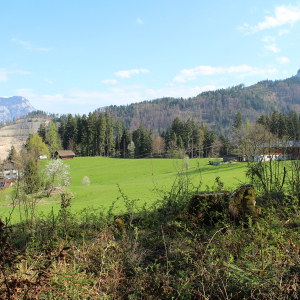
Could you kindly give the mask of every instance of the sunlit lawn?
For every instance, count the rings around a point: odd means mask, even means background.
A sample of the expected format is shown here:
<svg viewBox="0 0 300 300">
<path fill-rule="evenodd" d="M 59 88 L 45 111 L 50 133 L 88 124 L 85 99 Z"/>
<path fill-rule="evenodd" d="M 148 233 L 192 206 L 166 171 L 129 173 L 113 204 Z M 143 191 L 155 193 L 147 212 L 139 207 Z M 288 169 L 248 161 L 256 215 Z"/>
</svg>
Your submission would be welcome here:
<svg viewBox="0 0 300 300">
<path fill-rule="evenodd" d="M 120 159 L 101 157 L 84 157 L 66 161 L 70 166 L 70 174 L 72 178 L 72 184 L 66 189 L 73 194 L 72 211 L 79 211 L 86 207 L 103 208 L 109 207 L 113 201 L 120 197 L 119 186 L 124 194 L 130 199 L 138 199 L 138 205 L 149 204 L 159 197 L 155 188 L 166 190 L 170 189 L 177 175 L 184 167 L 181 159 Z M 225 189 L 232 190 L 242 183 L 246 182 L 245 172 L 246 168 L 246 163 L 241 163 L 229 164 L 217 166 L 208 165 L 209 159 L 190 159 L 188 174 L 195 185 L 202 181 L 201 190 L 206 190 L 208 185 L 211 189 L 215 179 L 218 175 L 224 184 Z M 37 208 L 37 212 L 49 213 L 53 206 L 54 211 L 59 211 L 59 194 L 55 197 L 45 198 L 41 200 Z M 10 203 L 11 188 L 0 192 L 0 217 L 6 216 L 11 207 L 1 206 Z M 84 176 L 88 176 L 91 183 L 89 186 L 84 186 L 81 182 Z M 120 209 L 124 207 L 122 200 L 118 200 L 116 206 Z M 14 219 L 18 217 L 18 207 L 14 213 Z M 43 161 L 41 167 L 47 163 Z"/>
</svg>

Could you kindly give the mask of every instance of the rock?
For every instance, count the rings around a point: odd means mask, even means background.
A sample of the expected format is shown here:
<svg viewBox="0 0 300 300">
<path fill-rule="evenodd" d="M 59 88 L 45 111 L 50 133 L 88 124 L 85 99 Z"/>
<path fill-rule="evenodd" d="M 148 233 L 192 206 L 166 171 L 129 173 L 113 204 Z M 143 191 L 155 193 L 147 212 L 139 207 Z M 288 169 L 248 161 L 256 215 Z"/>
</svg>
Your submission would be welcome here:
<svg viewBox="0 0 300 300">
<path fill-rule="evenodd" d="M 252 222 L 257 222 L 260 209 L 255 207 L 256 203 L 256 195 L 254 187 L 252 184 L 247 184 L 240 186 L 237 190 L 233 192 L 229 199 L 229 210 L 232 218 L 237 221 L 247 221 L 247 216 L 250 216 L 252 218 Z"/>
<path fill-rule="evenodd" d="M 0 97 L 0 121 L 12 120 L 17 117 L 23 116 L 30 112 L 34 111 L 35 109 L 26 98 L 18 96 L 15 96 L 7 98 Z"/>
<path fill-rule="evenodd" d="M 228 205 L 228 200 L 229 192 L 224 191 L 222 192 L 211 192 L 203 194 L 197 194 L 193 195 L 183 212 L 176 218 L 177 221 L 197 223 L 202 223 L 206 225 L 213 225 L 219 221 L 220 217 L 220 213 L 226 213 Z"/>
</svg>

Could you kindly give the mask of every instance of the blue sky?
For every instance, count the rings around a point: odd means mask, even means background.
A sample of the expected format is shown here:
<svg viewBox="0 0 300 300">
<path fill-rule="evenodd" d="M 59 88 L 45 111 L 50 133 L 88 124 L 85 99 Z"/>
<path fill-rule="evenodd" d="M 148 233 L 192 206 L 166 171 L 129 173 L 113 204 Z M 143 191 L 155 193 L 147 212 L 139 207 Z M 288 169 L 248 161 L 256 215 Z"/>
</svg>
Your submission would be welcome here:
<svg viewBox="0 0 300 300">
<path fill-rule="evenodd" d="M 155 0 L 149 1 L 90 1 L 14 1 L 1 2 L 0 67 L 0 97 L 17 95 L 26 97 L 36 109 L 58 113 L 87 113 L 103 106 L 127 104 L 167 96 L 185 98 L 195 96 L 203 91 L 227 87 L 243 83 L 247 86 L 265 79 L 283 79 L 295 75 L 300 66 L 300 1 L 294 1 L 198 1 Z"/>
</svg>

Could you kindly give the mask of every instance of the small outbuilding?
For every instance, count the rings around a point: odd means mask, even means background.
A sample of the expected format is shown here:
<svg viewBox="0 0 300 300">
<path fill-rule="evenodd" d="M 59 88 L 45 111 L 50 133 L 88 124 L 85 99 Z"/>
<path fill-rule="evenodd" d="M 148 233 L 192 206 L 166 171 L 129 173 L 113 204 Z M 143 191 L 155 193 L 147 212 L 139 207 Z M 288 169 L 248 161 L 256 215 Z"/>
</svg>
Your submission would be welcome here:
<svg viewBox="0 0 300 300">
<path fill-rule="evenodd" d="M 247 159 L 246 155 L 245 155 L 241 153 L 234 153 L 227 155 L 223 157 L 223 161 L 226 162 L 232 162 L 230 161 L 237 162 L 242 162 L 247 161 Z"/>
<path fill-rule="evenodd" d="M 75 157 L 75 153 L 71 150 L 57 150 L 56 152 L 56 156 L 57 156 L 62 159 L 64 160 L 69 159 L 73 159 Z"/>
</svg>

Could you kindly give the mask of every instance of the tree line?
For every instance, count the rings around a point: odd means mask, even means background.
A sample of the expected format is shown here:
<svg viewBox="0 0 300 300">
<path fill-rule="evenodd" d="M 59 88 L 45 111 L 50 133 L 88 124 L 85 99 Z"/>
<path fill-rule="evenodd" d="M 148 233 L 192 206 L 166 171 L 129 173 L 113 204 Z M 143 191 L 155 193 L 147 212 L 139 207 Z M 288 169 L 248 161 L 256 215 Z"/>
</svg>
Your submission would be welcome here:
<svg viewBox="0 0 300 300">
<path fill-rule="evenodd" d="M 128 128 L 124 128 L 119 117 L 115 122 L 114 117 L 107 111 L 105 112 L 96 112 L 85 115 L 70 115 L 60 119 L 60 123 L 53 122 L 47 127 L 42 123 L 37 133 L 47 145 L 52 156 L 59 149 L 72 150 L 78 156 L 101 156 L 127 158 L 133 157 L 138 158 L 149 157 L 153 156 L 158 157 L 182 157 L 186 155 L 190 157 L 208 157 L 227 154 L 234 148 L 228 138 L 223 135 L 219 137 L 214 130 L 209 130 L 207 124 L 200 125 L 192 118 L 182 122 L 177 116 L 173 121 L 169 128 L 156 137 L 152 129 L 147 130 L 142 123 L 137 129 L 130 132 Z"/>
</svg>

